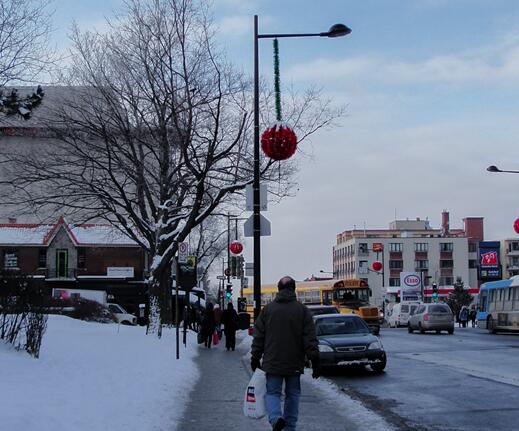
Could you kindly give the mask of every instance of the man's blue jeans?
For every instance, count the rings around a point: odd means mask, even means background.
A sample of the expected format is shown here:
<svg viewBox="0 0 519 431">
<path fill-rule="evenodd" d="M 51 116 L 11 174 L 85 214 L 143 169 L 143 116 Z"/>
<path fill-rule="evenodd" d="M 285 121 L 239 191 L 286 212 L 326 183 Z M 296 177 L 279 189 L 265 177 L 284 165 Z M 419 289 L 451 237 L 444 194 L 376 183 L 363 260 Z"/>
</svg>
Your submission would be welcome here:
<svg viewBox="0 0 519 431">
<path fill-rule="evenodd" d="M 300 375 L 283 376 L 270 374 L 266 374 L 267 390 L 265 398 L 265 402 L 269 420 L 272 425 L 281 417 L 285 418 L 286 424 L 285 431 L 295 431 L 298 418 L 299 402 L 301 392 L 300 385 Z M 281 398 L 283 381 L 285 381 L 285 395 L 284 412 L 281 411 Z"/>
</svg>

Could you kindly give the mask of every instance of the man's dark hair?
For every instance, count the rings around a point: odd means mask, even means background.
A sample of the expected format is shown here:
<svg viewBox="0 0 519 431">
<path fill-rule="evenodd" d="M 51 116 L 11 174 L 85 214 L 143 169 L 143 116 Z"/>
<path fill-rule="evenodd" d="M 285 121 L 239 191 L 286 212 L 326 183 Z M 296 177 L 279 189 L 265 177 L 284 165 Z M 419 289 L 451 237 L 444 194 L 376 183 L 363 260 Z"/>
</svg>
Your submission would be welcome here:
<svg viewBox="0 0 519 431">
<path fill-rule="evenodd" d="M 284 289 L 288 289 L 295 292 L 296 286 L 295 280 L 292 277 L 288 276 L 284 276 L 286 277 L 281 278 L 278 283 L 278 290 L 280 291 Z"/>
</svg>

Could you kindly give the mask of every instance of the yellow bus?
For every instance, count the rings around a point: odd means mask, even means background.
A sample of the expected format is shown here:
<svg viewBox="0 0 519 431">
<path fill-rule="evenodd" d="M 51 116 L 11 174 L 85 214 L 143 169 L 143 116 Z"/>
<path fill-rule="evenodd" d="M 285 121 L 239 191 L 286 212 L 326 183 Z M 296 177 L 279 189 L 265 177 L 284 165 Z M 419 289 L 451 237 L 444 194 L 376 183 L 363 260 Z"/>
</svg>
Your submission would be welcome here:
<svg viewBox="0 0 519 431">
<path fill-rule="evenodd" d="M 346 314 L 353 313 L 358 315 L 364 319 L 369 326 L 373 328 L 373 333 L 378 334 L 383 318 L 381 312 L 378 307 L 370 305 L 371 290 L 365 280 L 351 279 L 343 280 L 332 280 L 301 282 L 297 282 L 296 294 L 299 301 L 306 305 L 333 305 L 337 307 L 341 313 Z M 274 300 L 278 291 L 277 284 L 262 285 L 261 291 L 262 307 Z M 247 305 L 247 312 L 253 317 L 253 288 L 250 287 L 243 290 Z"/>
</svg>

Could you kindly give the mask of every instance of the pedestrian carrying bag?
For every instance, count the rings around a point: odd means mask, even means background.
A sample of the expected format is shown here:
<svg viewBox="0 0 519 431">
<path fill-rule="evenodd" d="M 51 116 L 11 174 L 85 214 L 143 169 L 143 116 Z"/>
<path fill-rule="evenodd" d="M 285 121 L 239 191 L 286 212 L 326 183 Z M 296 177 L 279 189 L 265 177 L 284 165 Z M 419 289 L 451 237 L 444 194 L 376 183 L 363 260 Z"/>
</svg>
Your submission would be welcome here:
<svg viewBox="0 0 519 431">
<path fill-rule="evenodd" d="M 266 415 L 265 401 L 266 389 L 266 375 L 264 371 L 258 368 L 257 367 L 249 383 L 245 392 L 244 405 L 244 415 L 250 418 L 259 419 Z"/>
<path fill-rule="evenodd" d="M 219 342 L 219 338 L 218 333 L 216 330 L 213 334 L 213 345 L 217 346 Z"/>
</svg>

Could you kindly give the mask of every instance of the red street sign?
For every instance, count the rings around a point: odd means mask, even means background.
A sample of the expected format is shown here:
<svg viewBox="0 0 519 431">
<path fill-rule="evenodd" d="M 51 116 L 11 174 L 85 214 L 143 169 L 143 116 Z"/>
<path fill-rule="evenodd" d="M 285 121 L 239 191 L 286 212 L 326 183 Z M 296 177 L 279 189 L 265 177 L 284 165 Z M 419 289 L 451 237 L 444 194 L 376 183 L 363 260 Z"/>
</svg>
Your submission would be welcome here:
<svg viewBox="0 0 519 431">
<path fill-rule="evenodd" d="M 374 252 L 382 252 L 383 250 L 383 244 L 381 243 L 373 243 L 373 245 L 372 247 Z"/>
</svg>

